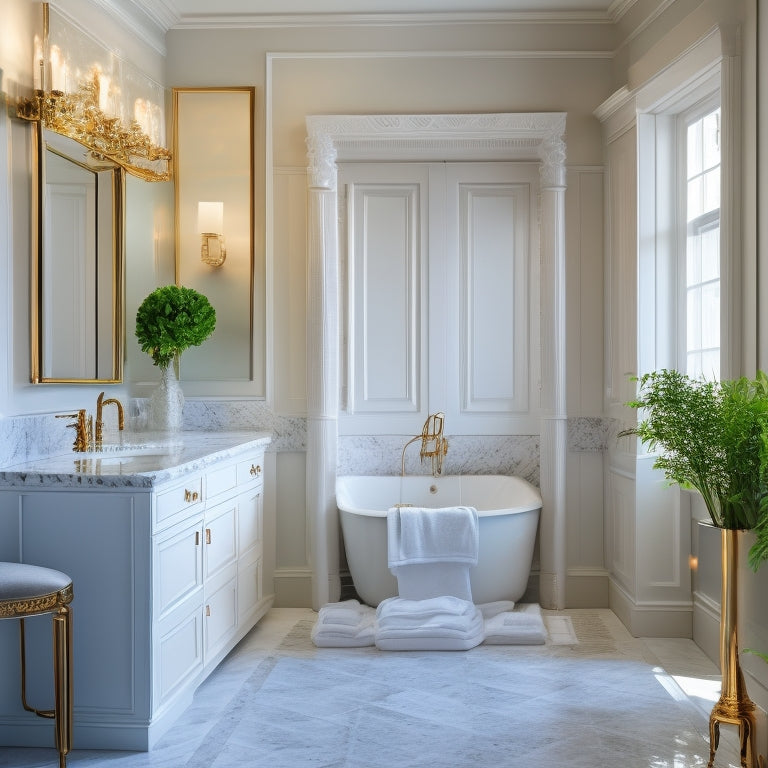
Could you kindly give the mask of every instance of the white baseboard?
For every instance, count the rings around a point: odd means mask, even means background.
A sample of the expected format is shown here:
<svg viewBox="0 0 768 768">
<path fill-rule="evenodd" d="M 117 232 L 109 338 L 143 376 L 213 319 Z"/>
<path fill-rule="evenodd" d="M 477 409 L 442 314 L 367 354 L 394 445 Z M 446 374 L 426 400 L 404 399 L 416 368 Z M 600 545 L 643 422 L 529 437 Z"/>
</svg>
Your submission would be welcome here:
<svg viewBox="0 0 768 768">
<path fill-rule="evenodd" d="M 609 578 L 609 606 L 634 637 L 670 637 L 693 638 L 693 603 L 637 603 L 615 579 Z"/>
<path fill-rule="evenodd" d="M 607 608 L 609 603 L 608 572 L 604 569 L 593 569 L 569 569 L 567 574 L 566 587 L 566 608 Z"/>
<path fill-rule="evenodd" d="M 291 608 L 312 607 L 312 572 L 308 569 L 277 569 L 274 573 L 274 584 L 275 596 L 274 607 L 285 608 Z"/>
</svg>

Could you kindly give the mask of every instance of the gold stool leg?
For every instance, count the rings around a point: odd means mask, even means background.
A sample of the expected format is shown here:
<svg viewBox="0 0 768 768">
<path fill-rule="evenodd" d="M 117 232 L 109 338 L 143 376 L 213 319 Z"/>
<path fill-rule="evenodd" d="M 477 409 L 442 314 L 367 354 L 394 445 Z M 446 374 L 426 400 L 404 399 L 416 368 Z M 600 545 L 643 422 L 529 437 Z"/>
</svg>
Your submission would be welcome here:
<svg viewBox="0 0 768 768">
<path fill-rule="evenodd" d="M 26 698 L 26 664 L 25 641 L 25 622 L 24 618 L 19 618 L 20 638 L 20 650 L 21 672 L 21 698 L 23 708 L 27 711 L 32 712 L 41 717 L 50 718 L 55 718 L 55 710 L 39 710 L 29 705 Z"/>
<path fill-rule="evenodd" d="M 73 706 L 71 641 L 72 637 L 71 611 L 68 606 L 62 605 L 53 617 L 54 671 L 55 683 L 56 743 L 59 754 L 59 759 L 60 768 L 66 768 L 66 755 L 71 750 L 72 732 L 72 710 Z"/>
</svg>

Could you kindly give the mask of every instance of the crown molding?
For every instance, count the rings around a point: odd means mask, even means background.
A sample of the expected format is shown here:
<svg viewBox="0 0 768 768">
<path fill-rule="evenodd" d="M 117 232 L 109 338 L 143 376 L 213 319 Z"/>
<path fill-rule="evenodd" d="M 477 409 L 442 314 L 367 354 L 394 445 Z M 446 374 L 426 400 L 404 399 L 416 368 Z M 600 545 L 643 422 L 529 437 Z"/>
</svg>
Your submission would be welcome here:
<svg viewBox="0 0 768 768">
<path fill-rule="evenodd" d="M 157 12 L 166 6 L 165 0 L 153 0 L 149 3 L 142 0 L 88 0 L 92 6 L 98 7 L 127 31 L 163 56 L 166 56 L 165 34 L 170 25 L 179 17 Z M 71 4 L 68 0 L 50 0 L 50 5 L 65 17 L 73 18 Z M 82 26 L 82 18 L 78 23 Z"/>
<path fill-rule="evenodd" d="M 465 25 L 469 24 L 486 25 L 511 23 L 520 24 L 571 24 L 576 25 L 612 24 L 611 18 L 607 13 L 599 11 L 567 11 L 563 12 L 535 11 L 490 11 L 484 12 L 334 13 L 296 13 L 278 14 L 256 13 L 181 13 L 170 28 L 178 29 L 233 28 L 320 27 L 325 26 L 388 26 Z M 134 0 L 143 5 L 152 0 Z"/>
</svg>

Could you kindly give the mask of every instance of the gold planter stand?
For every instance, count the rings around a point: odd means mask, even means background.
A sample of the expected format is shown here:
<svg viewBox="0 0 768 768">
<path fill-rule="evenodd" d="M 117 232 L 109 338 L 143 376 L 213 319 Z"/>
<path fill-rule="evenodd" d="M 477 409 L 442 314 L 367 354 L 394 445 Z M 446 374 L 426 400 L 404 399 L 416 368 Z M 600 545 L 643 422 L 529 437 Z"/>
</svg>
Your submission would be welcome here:
<svg viewBox="0 0 768 768">
<path fill-rule="evenodd" d="M 709 722 L 710 752 L 708 768 L 712 768 L 719 741 L 721 723 L 738 726 L 739 732 L 741 767 L 746 768 L 764 768 L 765 764 L 763 757 L 758 755 L 756 745 L 756 735 L 755 704 L 748 696 L 739 660 L 737 625 L 738 621 L 737 579 L 738 567 L 738 542 L 740 531 L 732 529 L 721 529 L 722 592 L 720 630 L 720 664 L 722 679 L 721 694 L 711 713 Z"/>
</svg>

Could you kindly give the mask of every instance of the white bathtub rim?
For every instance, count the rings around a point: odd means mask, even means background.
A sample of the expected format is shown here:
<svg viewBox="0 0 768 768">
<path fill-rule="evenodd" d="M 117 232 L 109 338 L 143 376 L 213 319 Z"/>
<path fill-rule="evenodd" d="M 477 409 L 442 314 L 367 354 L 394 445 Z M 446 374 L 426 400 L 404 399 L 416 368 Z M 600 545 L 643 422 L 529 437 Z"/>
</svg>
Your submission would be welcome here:
<svg viewBox="0 0 768 768">
<path fill-rule="evenodd" d="M 542 501 L 539 489 L 521 477 L 506 475 L 477 475 L 463 474 L 461 475 L 446 475 L 435 478 L 429 476 L 407 475 L 403 478 L 398 475 L 347 475 L 336 477 L 336 496 L 337 506 L 340 512 L 371 517 L 386 517 L 389 510 L 394 504 L 387 508 L 375 508 L 359 506 L 352 501 L 350 492 L 346 487 L 347 481 L 360 482 L 371 480 L 379 483 L 386 480 L 400 481 L 402 479 L 411 482 L 434 482 L 447 481 L 471 477 L 475 479 L 486 478 L 490 481 L 502 480 L 518 487 L 511 490 L 519 492 L 523 491 L 525 501 L 515 506 L 484 509 L 468 503 L 461 504 L 465 506 L 475 506 L 479 517 L 487 517 L 523 513 L 542 509 Z M 424 508 L 440 509 L 447 505 L 433 506 L 425 505 Z"/>
</svg>

